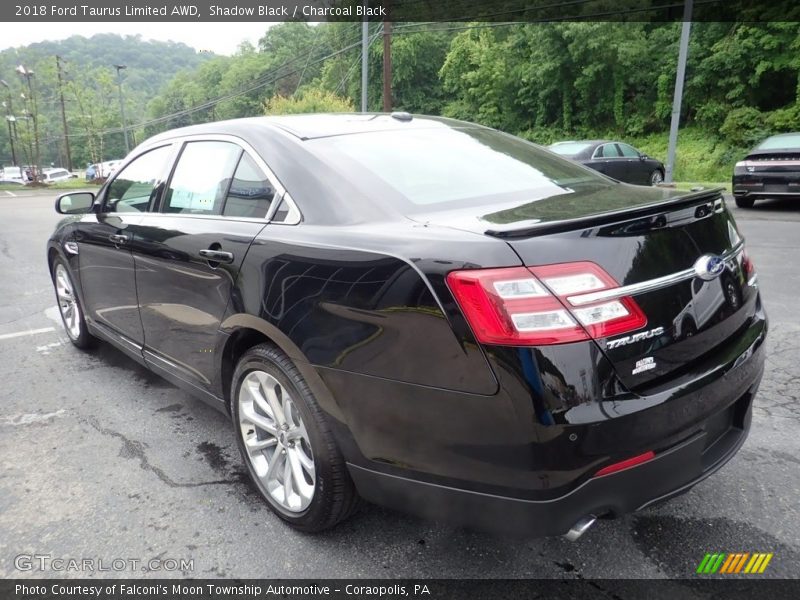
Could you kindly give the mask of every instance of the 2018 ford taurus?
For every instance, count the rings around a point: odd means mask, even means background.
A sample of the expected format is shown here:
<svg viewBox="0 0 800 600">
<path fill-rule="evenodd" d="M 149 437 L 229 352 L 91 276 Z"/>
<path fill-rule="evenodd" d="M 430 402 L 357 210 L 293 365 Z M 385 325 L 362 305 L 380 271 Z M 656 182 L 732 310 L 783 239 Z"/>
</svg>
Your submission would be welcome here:
<svg viewBox="0 0 800 600">
<path fill-rule="evenodd" d="M 69 193 L 57 199 L 56 210 L 67 215 L 49 240 L 47 257 L 66 331 L 77 348 L 88 348 L 100 338 L 181 387 L 230 414 L 237 442 L 252 479 L 276 515 L 299 529 L 314 531 L 335 525 L 354 511 L 360 498 L 421 515 L 503 533 L 578 536 L 597 518 L 628 513 L 683 492 L 721 467 L 741 447 L 749 427 L 752 403 L 762 375 L 767 322 L 752 261 L 718 190 L 688 193 L 618 183 L 518 138 L 467 122 L 399 114 L 265 117 L 192 126 L 157 135 L 135 149 L 98 193 Z"/>
</svg>

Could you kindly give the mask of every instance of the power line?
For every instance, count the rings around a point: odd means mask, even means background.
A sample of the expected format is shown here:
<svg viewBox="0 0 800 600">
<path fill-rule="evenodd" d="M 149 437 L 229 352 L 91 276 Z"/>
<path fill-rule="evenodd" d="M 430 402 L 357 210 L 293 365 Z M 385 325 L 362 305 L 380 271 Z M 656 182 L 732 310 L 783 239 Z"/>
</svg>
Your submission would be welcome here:
<svg viewBox="0 0 800 600">
<path fill-rule="evenodd" d="M 344 86 L 346 82 L 350 77 L 352 73 L 358 65 L 362 57 L 360 52 L 359 54 L 355 59 L 336 88 L 335 93 L 337 93 L 341 90 L 344 91 Z M 380 27 L 371 37 L 368 42 L 368 49 L 382 31 L 382 27 Z"/>
<path fill-rule="evenodd" d="M 309 52 L 300 54 L 263 74 L 247 87 L 207 100 L 198 105 L 134 124 L 130 128 L 139 128 L 155 125 L 210 108 L 218 104 L 244 95 L 299 72 L 305 73 L 309 67 L 340 55 L 360 45 L 361 41 L 355 41 L 337 50 L 311 61 L 317 41 L 318 29 Z M 586 15 L 573 15 L 526 21 L 478 22 L 448 27 L 439 22 L 406 23 L 395 25 L 393 33 L 397 36 L 428 31 L 451 32 L 488 28 L 504 27 L 601 18 L 682 7 L 682 1 L 672 4 L 655 7 L 633 8 Z M 484 19 L 488 17 L 506 15 L 571 5 L 576 6 L 594 2 L 598 0 L 575 0 L 571 2 L 554 4 L 510 10 L 484 15 L 475 15 L 454 19 L 450 22 L 464 22 L 477 18 Z M 77 137 L 98 136 L 123 132 L 122 127 L 103 129 L 98 132 L 69 134 L 69 137 Z M 283 73 L 279 72 L 304 59 L 305 63 L 302 68 L 298 67 Z M 695 5 L 712 4 L 719 0 L 696 0 Z M 408 0 L 402 6 L 422 2 L 426 0 Z M 349 77 L 353 67 L 346 73 L 345 78 Z M 373 42 L 377 34 L 373 34 L 369 42 Z M 342 86 L 341 82 L 336 91 Z"/>
<path fill-rule="evenodd" d="M 156 118 L 140 122 L 128 127 L 139 128 L 166 122 L 170 120 L 209 108 L 223 102 L 246 94 L 266 86 L 278 80 L 301 71 L 300 67 L 284 73 L 274 74 L 287 66 L 305 57 L 307 55 L 300 55 L 271 70 L 257 80 L 254 84 L 234 92 L 217 97 L 190 108 Z M 308 63 L 308 67 L 342 54 L 360 45 L 360 40 Z M 98 136 L 122 132 L 122 128 L 116 127 L 89 133 L 70 134 L 70 137 L 77 137 Z"/>
</svg>

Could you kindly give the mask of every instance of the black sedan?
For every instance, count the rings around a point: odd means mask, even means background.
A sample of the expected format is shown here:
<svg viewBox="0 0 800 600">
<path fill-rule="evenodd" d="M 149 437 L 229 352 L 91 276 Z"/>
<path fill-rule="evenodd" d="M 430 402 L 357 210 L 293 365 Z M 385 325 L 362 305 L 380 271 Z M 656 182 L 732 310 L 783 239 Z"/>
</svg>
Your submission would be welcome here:
<svg viewBox="0 0 800 600">
<path fill-rule="evenodd" d="M 559 142 L 549 146 L 549 150 L 591 168 L 617 180 L 628 183 L 640 185 L 658 185 L 664 181 L 665 168 L 662 162 L 648 156 L 627 143 L 605 140 L 584 140 Z"/>
<path fill-rule="evenodd" d="M 255 485 L 274 512 L 294 527 L 311 532 L 333 526 L 356 510 L 360 498 L 430 517 L 509 534 L 579 536 L 599 517 L 615 517 L 681 493 L 723 466 L 744 442 L 763 369 L 767 324 L 752 263 L 719 191 L 686 192 L 621 184 L 513 136 L 464 122 L 401 114 L 266 117 L 193 126 L 158 135 L 136 148 L 98 193 L 80 192 L 61 195 L 55 207 L 66 216 L 48 242 L 47 258 L 65 328 L 74 345 L 85 350 L 101 340 L 229 415 L 243 460 Z"/>
<path fill-rule="evenodd" d="M 737 206 L 744 208 L 751 208 L 757 199 L 774 198 L 785 198 L 800 199 L 800 133 L 787 133 L 773 136 L 766 139 L 749 152 L 743 161 L 736 163 L 732 180 L 733 195 Z"/>
</svg>

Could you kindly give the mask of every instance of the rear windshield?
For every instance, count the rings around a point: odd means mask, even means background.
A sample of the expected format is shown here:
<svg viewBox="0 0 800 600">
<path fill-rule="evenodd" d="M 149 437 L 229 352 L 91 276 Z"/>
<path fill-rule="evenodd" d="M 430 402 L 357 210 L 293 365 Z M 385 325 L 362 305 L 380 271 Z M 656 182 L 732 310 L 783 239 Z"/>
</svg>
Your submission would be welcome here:
<svg viewBox="0 0 800 600">
<path fill-rule="evenodd" d="M 593 144 L 584 142 L 561 142 L 550 146 L 549 150 L 563 156 L 574 156 L 588 149 Z"/>
<path fill-rule="evenodd" d="M 755 148 L 759 150 L 766 150 L 790 148 L 795 149 L 800 148 L 800 133 L 796 134 L 792 134 L 775 136 L 768 138 Z"/>
<path fill-rule="evenodd" d="M 366 185 L 377 182 L 384 184 L 411 204 L 418 206 L 443 205 L 460 206 L 478 202 L 516 200 L 568 193 L 570 186 L 591 181 L 609 181 L 591 171 L 560 158 L 518 138 L 487 129 L 437 127 L 428 129 L 375 132 L 321 138 L 309 142 L 352 181 Z"/>
</svg>

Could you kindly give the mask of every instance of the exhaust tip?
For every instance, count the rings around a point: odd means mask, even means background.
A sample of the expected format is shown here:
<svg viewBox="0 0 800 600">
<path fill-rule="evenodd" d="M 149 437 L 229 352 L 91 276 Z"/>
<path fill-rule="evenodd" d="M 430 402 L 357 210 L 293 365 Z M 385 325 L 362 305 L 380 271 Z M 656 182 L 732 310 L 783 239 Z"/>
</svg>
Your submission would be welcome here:
<svg viewBox="0 0 800 600">
<path fill-rule="evenodd" d="M 594 524 L 597 519 L 596 515 L 586 515 L 577 521 L 568 532 L 563 535 L 564 538 L 571 542 L 575 542 Z"/>
</svg>

